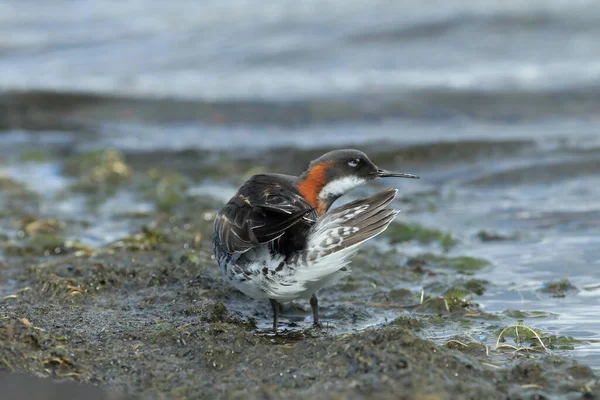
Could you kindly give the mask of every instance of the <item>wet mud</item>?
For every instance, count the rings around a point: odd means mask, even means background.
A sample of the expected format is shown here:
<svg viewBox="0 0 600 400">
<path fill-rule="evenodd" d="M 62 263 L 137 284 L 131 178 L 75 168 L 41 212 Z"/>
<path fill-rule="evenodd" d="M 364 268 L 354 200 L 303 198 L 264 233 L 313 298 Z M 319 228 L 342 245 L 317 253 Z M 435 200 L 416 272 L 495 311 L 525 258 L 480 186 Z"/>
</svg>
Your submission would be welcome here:
<svg viewBox="0 0 600 400">
<path fill-rule="evenodd" d="M 341 334 L 335 324 L 361 316 L 355 307 L 323 303 L 326 323 L 323 329 L 310 328 L 309 307 L 303 303 L 287 309 L 296 318 L 275 337 L 267 327 L 270 316 L 268 304 L 248 300 L 227 286 L 214 266 L 204 242 L 192 254 L 181 249 L 184 244 L 192 244 L 200 227 L 191 222 L 185 229 L 179 224 L 166 223 L 166 229 L 180 227 L 179 233 L 168 237 L 145 235 L 91 255 L 62 255 L 42 261 L 28 257 L 13 259 L 2 264 L 2 275 L 11 277 L 19 288 L 2 298 L 0 328 L 0 370 L 7 372 L 24 372 L 57 380 L 90 383 L 115 392 L 140 395 L 144 398 L 336 398 L 477 399 L 490 398 L 533 399 L 561 393 L 567 398 L 591 398 L 598 389 L 595 374 L 590 368 L 553 354 L 537 354 L 538 347 L 514 356 L 462 338 L 449 340 L 443 346 L 421 337 L 433 325 L 478 318 L 464 316 L 471 305 L 449 296 L 449 310 L 433 303 L 371 328 Z M 373 307 L 397 306 L 415 297 L 412 292 L 398 290 L 372 297 Z M 468 281 L 463 287 L 478 290 L 485 284 Z M 411 263 L 397 268 L 413 268 Z"/>
</svg>

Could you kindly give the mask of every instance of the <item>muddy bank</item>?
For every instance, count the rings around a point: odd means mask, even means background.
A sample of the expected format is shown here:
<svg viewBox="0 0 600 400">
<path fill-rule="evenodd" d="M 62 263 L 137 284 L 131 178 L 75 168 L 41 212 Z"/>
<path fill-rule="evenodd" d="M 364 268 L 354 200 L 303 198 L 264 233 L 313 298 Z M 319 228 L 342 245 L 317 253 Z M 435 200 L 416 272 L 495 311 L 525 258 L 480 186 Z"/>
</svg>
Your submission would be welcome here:
<svg viewBox="0 0 600 400">
<path fill-rule="evenodd" d="M 597 374 L 591 368 L 570 359 L 573 352 L 590 348 L 590 343 L 552 325 L 561 319 L 553 300 L 571 301 L 587 289 L 578 281 L 545 278 L 524 294 L 546 299 L 534 308 L 507 301 L 506 278 L 488 251 L 494 245 L 504 254 L 532 244 L 531 233 L 515 224 L 472 226 L 462 231 L 465 214 L 447 224 L 442 218 L 451 207 L 472 206 L 480 198 L 488 205 L 497 198 L 476 192 L 464 194 L 467 201 L 456 202 L 456 189 L 445 182 L 462 177 L 462 190 L 478 190 L 513 182 L 511 171 L 522 178 L 518 183 L 543 181 L 546 176 L 530 159 L 547 159 L 556 164 L 555 176 L 564 168 L 589 176 L 598 169 L 573 149 L 557 155 L 530 139 L 476 139 L 410 144 L 376 143 L 363 147 L 380 166 L 427 176 L 415 186 L 403 181 L 397 206 L 403 210 L 396 222 L 355 256 L 352 276 L 319 294 L 323 330 L 312 329 L 309 306 L 299 301 L 285 307 L 278 336 L 270 334 L 271 314 L 269 304 L 250 300 L 226 284 L 211 257 L 210 232 L 215 211 L 239 184 L 251 174 L 269 171 L 299 174 L 309 160 L 330 148 L 326 146 L 284 147 L 243 152 L 202 149 L 133 149 L 103 148 L 101 123 L 91 130 L 60 128 L 64 137 L 45 130 L 20 136 L 6 132 L 0 183 L 0 372 L 32 374 L 54 380 L 96 385 L 110 391 L 149 398 L 335 398 L 490 399 L 593 398 L 598 392 Z M 352 196 L 364 196 L 383 187 L 376 182 L 353 191 Z M 490 312 L 480 299 L 500 297 L 498 310 Z M 473 207 L 487 219 L 498 216 L 495 209 Z M 562 158 L 575 155 L 581 159 L 566 164 Z M 59 110 L 51 109 L 58 120 L 65 121 Z M 41 150 L 37 141 L 46 138 L 46 145 Z M 591 151 L 583 155 L 591 159 L 597 155 Z M 519 224 L 529 222 L 519 213 Z M 64 107 L 77 106 L 77 98 Z"/>
<path fill-rule="evenodd" d="M 569 399 L 592 398 L 599 389 L 597 377 L 590 368 L 551 354 L 512 357 L 479 344 L 466 344 L 460 339 L 440 346 L 418 337 L 424 326 L 419 315 L 406 314 L 381 326 L 339 336 L 335 327 L 326 325 L 323 331 L 312 330 L 308 321 L 304 321 L 276 336 L 256 327 L 256 320 L 269 320 L 269 310 L 266 304 L 248 300 L 227 286 L 219 275 L 203 245 L 194 252 L 183 253 L 180 243 L 194 243 L 194 229 L 188 229 L 176 239 L 132 242 L 130 247 L 118 245 L 104 254 L 57 257 L 43 262 L 31 259 L 12 260 L 2 266 L 2 273 L 19 282 L 20 289 L 4 297 L 0 306 L 0 371 L 30 373 L 54 379 L 89 383 L 124 393 L 141 395 L 145 398 L 326 398 L 491 399 L 497 398 L 524 399 L 557 398 L 558 393 Z M 452 320 L 451 314 L 440 313 L 441 318 Z M 325 305 L 325 314 L 329 314 L 331 305 Z"/>
<path fill-rule="evenodd" d="M 501 341 L 515 347 L 506 351 L 461 334 L 465 326 L 478 325 L 495 334 L 507 324 L 506 319 L 483 312 L 472 299 L 489 287 L 489 282 L 469 278 L 474 272 L 490 266 L 485 261 L 467 257 L 453 258 L 432 254 L 403 260 L 398 254 L 369 247 L 357 255 L 354 263 L 355 277 L 321 295 L 324 329 L 311 328 L 308 305 L 299 302 L 284 308 L 282 332 L 275 337 L 270 331 L 270 307 L 264 302 L 251 301 L 225 283 L 211 258 L 209 235 L 216 203 L 199 203 L 195 198 L 178 199 L 176 211 L 130 217 L 153 221 L 133 234 L 96 249 L 62 239 L 58 233 L 68 228 L 58 222 L 29 220 L 22 228 L 26 238 L 4 242 L 5 259 L 0 268 L 0 278 L 3 288 L 0 306 L 0 371 L 26 373 L 58 380 L 97 385 L 111 391 L 150 398 L 322 398 L 493 399 L 592 398 L 599 389 L 593 370 L 549 351 L 573 343 L 567 339 L 542 335 L 542 344 L 522 329 L 523 343 L 517 343 L 508 335 Z M 449 234 L 413 225 L 393 225 L 385 238 L 397 244 L 409 241 L 440 242 L 451 248 L 456 243 Z M 418 292 L 386 285 L 386 281 L 419 281 L 424 276 L 434 276 L 427 281 L 425 298 Z M 392 309 L 394 317 L 365 329 L 365 324 L 377 309 Z M 423 339 L 444 325 L 455 332 L 445 344 Z M 130 182 L 130 178 L 113 174 L 123 168 L 107 168 L 112 184 Z M 80 158 L 72 172 L 87 180 L 84 158 Z M 516 313 L 510 318 L 521 319 L 527 315 Z"/>
</svg>

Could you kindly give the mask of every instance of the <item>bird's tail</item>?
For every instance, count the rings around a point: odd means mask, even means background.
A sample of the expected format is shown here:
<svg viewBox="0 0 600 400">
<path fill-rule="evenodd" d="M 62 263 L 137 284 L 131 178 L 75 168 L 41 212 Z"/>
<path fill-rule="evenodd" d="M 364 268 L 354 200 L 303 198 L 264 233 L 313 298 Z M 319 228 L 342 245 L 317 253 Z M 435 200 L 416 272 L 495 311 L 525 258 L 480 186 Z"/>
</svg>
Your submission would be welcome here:
<svg viewBox="0 0 600 400">
<path fill-rule="evenodd" d="M 358 200 L 329 211 L 317 220 L 308 233 L 308 240 L 305 250 L 297 254 L 288 266 L 293 269 L 293 286 L 297 291 L 297 285 L 303 285 L 308 291 L 320 282 L 333 282 L 337 279 L 328 279 L 336 275 L 350 262 L 350 258 L 357 249 L 360 244 L 383 232 L 394 219 L 398 211 L 387 207 L 397 195 L 397 189 L 386 189 L 366 199 Z M 283 296 L 286 289 L 285 284 L 278 288 L 279 295 Z"/>
</svg>

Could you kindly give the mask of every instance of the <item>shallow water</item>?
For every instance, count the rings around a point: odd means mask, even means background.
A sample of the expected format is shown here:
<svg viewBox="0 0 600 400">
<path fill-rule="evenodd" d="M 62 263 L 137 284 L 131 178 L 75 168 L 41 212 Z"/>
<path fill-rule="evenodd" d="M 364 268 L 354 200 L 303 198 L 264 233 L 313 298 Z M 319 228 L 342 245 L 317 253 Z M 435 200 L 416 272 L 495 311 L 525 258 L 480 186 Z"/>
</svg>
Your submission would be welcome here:
<svg viewBox="0 0 600 400">
<path fill-rule="evenodd" d="M 398 218 L 451 232 L 460 240 L 448 255 L 467 255 L 489 259 L 494 266 L 474 275 L 492 283 L 485 293 L 475 299 L 486 312 L 501 312 L 508 309 L 547 311 L 556 316 L 524 321 L 552 334 L 573 336 L 586 342 L 565 354 L 600 369 L 600 162 L 599 114 L 600 106 L 600 4 L 592 1 L 537 1 L 529 2 L 455 1 L 428 3 L 374 1 L 289 3 L 267 2 L 260 6 L 242 1 L 233 9 L 220 2 L 184 3 L 128 1 L 100 9 L 88 3 L 65 1 L 38 3 L 8 0 L 0 6 L 0 87 L 6 90 L 54 89 L 102 93 L 94 99 L 48 94 L 49 102 L 25 95 L 3 94 L 6 115 L 0 113 L 0 172 L 41 195 L 40 203 L 29 205 L 40 216 L 80 221 L 67 235 L 93 246 L 102 246 L 137 230 L 144 220 L 123 219 L 122 214 L 149 214 L 156 205 L 125 189 L 91 210 L 84 195 L 67 192 L 72 179 L 62 172 L 62 160 L 71 154 L 110 147 L 123 150 L 128 158 L 150 166 L 153 159 L 182 172 L 194 182 L 187 195 L 227 200 L 240 180 L 236 177 L 208 173 L 207 164 L 218 170 L 222 159 L 241 159 L 250 166 L 273 165 L 294 174 L 324 148 L 353 146 L 367 149 L 371 158 L 387 167 L 421 175 L 420 181 L 388 181 L 385 186 L 397 186 L 411 200 Z M 325 320 L 337 325 L 338 333 L 362 328 L 401 316 L 404 311 L 355 306 L 357 299 L 332 290 L 322 294 Z M 559 298 L 538 292 L 548 282 L 566 277 L 578 289 Z M 438 247 L 410 243 L 393 246 L 402 254 L 415 255 Z M 381 290 L 405 287 L 415 291 L 426 281 L 389 281 Z M 482 241 L 476 235 L 481 231 L 503 234 L 508 240 Z M 450 328 L 431 333 L 440 342 L 458 333 Z M 46 161 L 23 161 L 23 157 L 34 151 L 47 155 Z M 357 307 L 358 316 L 344 321 L 344 307 Z M 373 185 L 350 194 L 356 197 L 375 191 L 379 186 Z M 11 237 L 18 233 L 11 224 L 0 231 Z M 479 339 L 492 345 L 496 338 L 486 336 Z M 140 99 L 114 99 L 114 93 Z M 460 333 L 482 334 L 473 327 Z M 305 321 L 307 313 L 300 310 L 298 320 Z M 390 248 L 381 240 L 382 252 Z M 258 327 L 267 328 L 267 318 Z M 232 310 L 246 305 L 231 304 Z"/>
</svg>

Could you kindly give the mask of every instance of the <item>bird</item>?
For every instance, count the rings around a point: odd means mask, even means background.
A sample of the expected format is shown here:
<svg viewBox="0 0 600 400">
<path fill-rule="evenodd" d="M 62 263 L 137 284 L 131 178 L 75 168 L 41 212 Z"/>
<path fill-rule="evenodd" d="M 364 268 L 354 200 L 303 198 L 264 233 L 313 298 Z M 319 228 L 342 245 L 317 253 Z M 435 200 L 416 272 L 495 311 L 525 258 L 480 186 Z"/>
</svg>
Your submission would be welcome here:
<svg viewBox="0 0 600 400">
<path fill-rule="evenodd" d="M 320 289 L 331 286 L 350 272 L 348 265 L 360 245 L 384 231 L 394 219 L 398 211 L 389 206 L 397 194 L 397 189 L 385 189 L 367 198 L 353 201 L 332 210 L 331 205 L 340 197 L 352 189 L 375 179 L 395 177 L 419 179 L 417 175 L 391 172 L 377 167 L 364 152 L 353 149 L 339 149 L 331 151 L 312 161 L 300 176 L 271 173 L 253 175 L 240 187 L 236 193 L 215 215 L 212 236 L 214 257 L 227 280 L 236 288 L 251 298 L 258 300 L 269 300 L 273 314 L 273 331 L 277 334 L 279 313 L 283 304 L 299 299 L 309 300 L 315 326 L 320 326 L 317 293 Z"/>
</svg>

